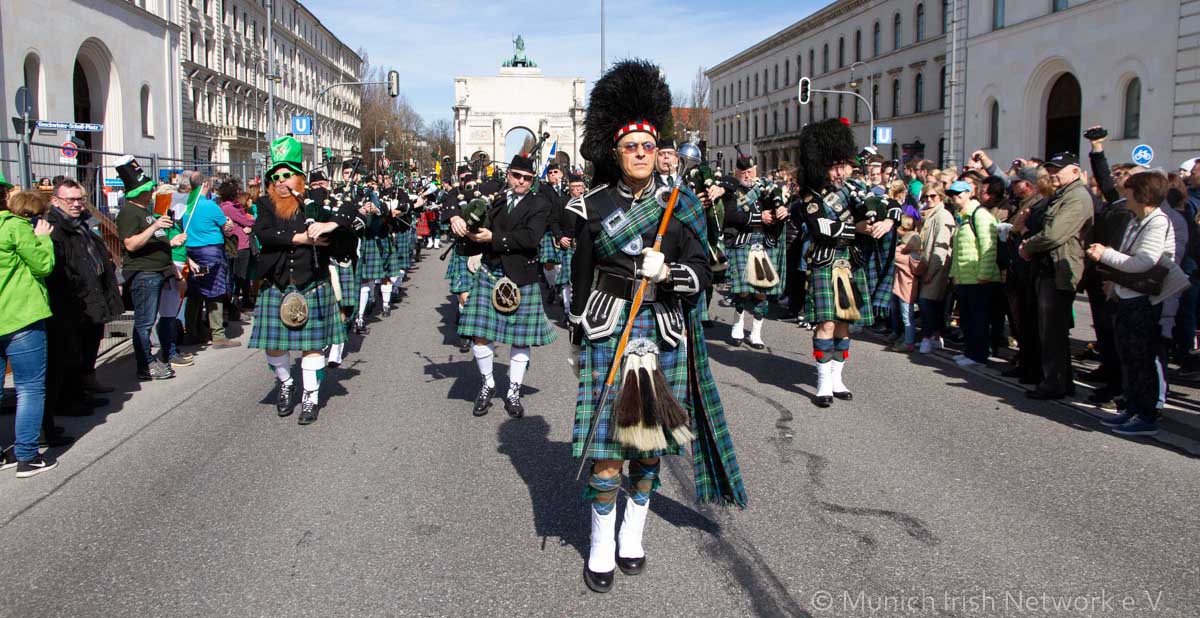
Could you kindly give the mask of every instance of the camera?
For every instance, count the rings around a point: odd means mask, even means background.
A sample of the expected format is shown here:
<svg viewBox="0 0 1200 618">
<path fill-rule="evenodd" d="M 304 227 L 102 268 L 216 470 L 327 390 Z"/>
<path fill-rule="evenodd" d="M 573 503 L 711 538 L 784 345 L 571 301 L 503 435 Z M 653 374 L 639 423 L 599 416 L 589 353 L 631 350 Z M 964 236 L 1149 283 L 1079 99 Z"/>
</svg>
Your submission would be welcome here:
<svg viewBox="0 0 1200 618">
<path fill-rule="evenodd" d="M 1106 138 L 1108 136 L 1108 132 L 1103 127 L 1093 127 L 1084 132 L 1083 136 L 1090 141 L 1094 141 Z"/>
</svg>

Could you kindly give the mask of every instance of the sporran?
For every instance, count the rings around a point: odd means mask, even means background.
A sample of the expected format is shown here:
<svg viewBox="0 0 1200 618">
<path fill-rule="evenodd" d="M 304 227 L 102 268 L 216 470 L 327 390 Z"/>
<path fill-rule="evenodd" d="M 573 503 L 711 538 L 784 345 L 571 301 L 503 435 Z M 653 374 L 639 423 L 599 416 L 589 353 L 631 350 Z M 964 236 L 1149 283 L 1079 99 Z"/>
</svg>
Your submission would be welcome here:
<svg viewBox="0 0 1200 618">
<path fill-rule="evenodd" d="M 280 318 L 283 324 L 288 328 L 297 329 L 301 328 L 307 323 L 309 310 L 308 303 L 304 296 L 297 292 L 288 292 L 284 297 L 280 306 Z"/>
<path fill-rule="evenodd" d="M 753 244 L 748 253 L 744 276 L 747 283 L 756 289 L 769 289 L 779 285 L 780 281 L 772 261 L 762 244 Z"/>
<path fill-rule="evenodd" d="M 521 301 L 521 294 L 518 286 L 509 277 L 505 276 L 496 281 L 491 294 L 492 303 L 496 310 L 503 314 L 509 314 L 514 312 L 519 308 Z"/>
</svg>

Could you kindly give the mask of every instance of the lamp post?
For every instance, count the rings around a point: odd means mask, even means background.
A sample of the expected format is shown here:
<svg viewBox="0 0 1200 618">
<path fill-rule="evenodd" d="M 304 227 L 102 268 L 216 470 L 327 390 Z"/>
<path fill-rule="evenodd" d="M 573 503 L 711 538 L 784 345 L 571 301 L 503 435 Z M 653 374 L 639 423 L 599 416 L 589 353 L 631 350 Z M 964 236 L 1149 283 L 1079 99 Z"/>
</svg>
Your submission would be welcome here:
<svg viewBox="0 0 1200 618">
<path fill-rule="evenodd" d="M 870 136 L 869 140 L 871 145 L 875 146 L 875 135 L 874 131 L 875 125 L 872 105 L 863 97 L 855 92 L 854 95 L 864 101 L 868 110 L 870 119 Z M 855 79 L 854 75 L 855 67 L 867 64 L 861 61 L 855 61 L 850 67 L 850 76 L 848 84 L 851 88 L 855 89 L 859 86 L 859 82 Z M 867 75 L 869 91 L 873 94 L 874 83 L 874 79 L 873 75 Z"/>
<path fill-rule="evenodd" d="M 268 72 L 266 77 L 269 81 L 268 88 L 268 111 L 267 140 L 269 144 L 275 138 L 274 93 L 275 84 L 280 78 L 275 71 L 273 47 L 273 27 L 274 13 L 272 0 L 266 0 L 265 7 L 267 14 L 267 52 Z"/>
</svg>

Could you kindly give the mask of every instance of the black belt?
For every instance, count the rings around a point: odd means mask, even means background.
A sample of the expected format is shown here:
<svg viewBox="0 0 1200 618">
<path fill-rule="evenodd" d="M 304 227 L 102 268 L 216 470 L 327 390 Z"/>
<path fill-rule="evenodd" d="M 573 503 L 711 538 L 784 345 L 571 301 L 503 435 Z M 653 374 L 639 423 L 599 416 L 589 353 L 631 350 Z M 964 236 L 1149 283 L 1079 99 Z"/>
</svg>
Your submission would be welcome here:
<svg viewBox="0 0 1200 618">
<path fill-rule="evenodd" d="M 632 278 L 601 271 L 597 279 L 595 289 L 605 293 L 628 301 L 632 301 L 642 280 L 638 278 Z M 643 297 L 643 302 L 655 302 L 657 298 L 657 284 L 649 282 Z"/>
</svg>

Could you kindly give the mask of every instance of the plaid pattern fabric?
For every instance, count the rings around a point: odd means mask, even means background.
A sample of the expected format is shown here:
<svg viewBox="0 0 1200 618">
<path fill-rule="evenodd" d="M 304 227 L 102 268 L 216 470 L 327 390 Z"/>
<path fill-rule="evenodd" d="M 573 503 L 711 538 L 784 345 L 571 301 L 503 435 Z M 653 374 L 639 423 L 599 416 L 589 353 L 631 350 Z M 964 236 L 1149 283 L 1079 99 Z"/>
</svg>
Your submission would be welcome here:
<svg viewBox="0 0 1200 618">
<path fill-rule="evenodd" d="M 521 296 L 520 306 L 510 314 L 502 314 L 495 309 L 492 303 L 491 294 L 495 284 L 504 274 L 500 268 L 489 274 L 486 268 L 481 268 L 471 276 L 471 285 L 468 300 L 459 317 L 458 332 L 461 337 L 479 337 L 490 341 L 517 346 L 542 346 L 555 342 L 557 335 L 546 316 L 543 308 L 539 283 L 534 283 L 519 287 Z"/>
<path fill-rule="evenodd" d="M 340 307 L 347 308 L 357 309 L 358 304 L 360 283 L 355 270 L 353 261 L 347 266 L 335 266 L 338 273 L 338 278 L 342 293 L 342 299 L 338 303 Z"/>
<path fill-rule="evenodd" d="M 619 374 L 605 405 L 592 442 L 586 454 L 582 452 L 593 417 L 597 414 L 596 403 L 603 389 L 620 335 L 619 331 L 602 340 L 585 342 L 580 367 L 572 447 L 574 457 L 586 456 L 591 459 L 628 460 L 680 454 L 683 446 L 673 443 L 668 433 L 669 449 L 646 452 L 640 452 L 625 446 L 616 439 L 616 424 L 613 420 L 612 409 L 619 393 Z M 691 411 L 692 407 L 687 401 L 687 385 L 686 342 L 674 349 L 666 347 L 659 336 L 653 309 L 648 304 L 642 306 L 634 322 L 631 339 L 644 338 L 651 339 L 660 345 L 658 363 L 676 400 Z M 623 325 L 628 316 L 627 304 L 618 323 Z"/>
<path fill-rule="evenodd" d="M 559 248 L 560 253 L 562 268 L 553 284 L 561 286 L 571 284 L 571 271 L 574 252 L 574 248 L 564 249 Z"/>
<path fill-rule="evenodd" d="M 263 287 L 255 307 L 253 328 L 248 346 L 252 348 L 272 350 L 305 351 L 321 350 L 331 344 L 346 342 L 346 331 L 329 282 L 322 281 L 313 284 L 306 290 L 299 290 L 292 284 L 282 291 L 272 285 Z M 296 329 L 287 328 L 280 320 L 280 308 L 284 295 L 293 291 L 299 291 L 304 295 L 309 307 L 308 319 L 303 327 Z"/>
<path fill-rule="evenodd" d="M 390 251 L 387 262 L 387 276 L 398 276 L 401 270 L 407 271 L 412 267 L 412 260 L 413 238 L 412 233 L 407 232 L 401 232 L 391 236 Z"/>
<path fill-rule="evenodd" d="M 752 244 L 762 244 L 765 236 L 761 233 L 752 233 L 749 241 L 741 245 L 730 247 L 727 253 L 728 263 L 727 276 L 730 283 L 730 293 L 735 294 L 751 293 L 749 294 L 764 293 L 768 296 L 777 296 L 781 294 L 786 284 L 786 246 L 782 239 L 773 247 L 764 247 L 774 266 L 779 277 L 779 284 L 767 290 L 761 290 L 750 285 L 745 279 L 745 269 Z"/>
<path fill-rule="evenodd" d="M 455 294 L 470 291 L 472 276 L 467 267 L 468 257 L 457 253 L 456 251 L 451 251 L 450 255 L 447 259 L 447 270 L 444 278 L 450 282 L 450 293 Z"/>
<path fill-rule="evenodd" d="M 548 232 L 542 237 L 539 249 L 538 261 L 543 264 L 558 264 L 562 263 L 561 250 L 556 246 L 556 241 L 551 233 Z"/>
<path fill-rule="evenodd" d="M 360 254 L 357 269 L 357 273 L 362 281 L 374 281 L 387 276 L 387 262 L 390 252 L 389 240 L 385 237 L 360 239 Z"/>
<path fill-rule="evenodd" d="M 805 318 L 811 323 L 837 321 L 833 293 L 832 264 L 824 266 L 810 266 L 807 289 L 807 301 L 805 307 Z M 865 268 L 852 268 L 852 275 L 856 286 L 864 296 L 864 305 L 859 308 L 860 318 L 855 324 L 866 326 L 873 323 L 873 314 L 871 305 L 870 290 Z M 835 250 L 835 260 L 840 259 L 851 260 L 849 247 L 840 247 Z"/>
<path fill-rule="evenodd" d="M 625 213 L 625 223 L 611 233 L 602 227 L 601 231 L 594 240 L 595 249 L 597 256 L 603 259 L 614 255 L 635 238 L 640 238 L 646 229 L 654 229 L 658 226 L 663 214 L 663 209 L 658 203 L 654 195 L 650 195 L 631 206 Z"/>
<path fill-rule="evenodd" d="M 873 256 L 870 252 L 864 252 L 864 256 L 867 260 L 867 278 L 872 290 L 872 298 L 873 314 L 880 319 L 887 317 L 890 313 L 895 271 L 894 255 L 897 235 L 893 232 L 874 242 Z"/>
</svg>

